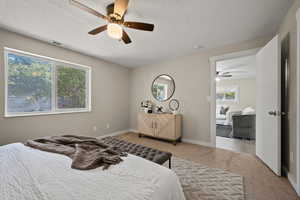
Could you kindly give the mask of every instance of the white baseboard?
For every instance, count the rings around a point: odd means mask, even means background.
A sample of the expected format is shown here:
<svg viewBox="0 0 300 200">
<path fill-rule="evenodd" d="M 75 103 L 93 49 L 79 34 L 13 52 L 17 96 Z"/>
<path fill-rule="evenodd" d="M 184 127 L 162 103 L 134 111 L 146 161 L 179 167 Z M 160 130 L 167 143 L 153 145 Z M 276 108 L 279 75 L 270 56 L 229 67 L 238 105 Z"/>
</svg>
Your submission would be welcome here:
<svg viewBox="0 0 300 200">
<path fill-rule="evenodd" d="M 132 131 L 129 129 L 125 130 L 119 131 L 111 133 L 110 133 L 103 135 L 97 137 L 97 138 L 101 138 L 111 136 L 116 136 L 130 132 Z"/>
<path fill-rule="evenodd" d="M 182 141 L 187 143 L 200 145 L 203 146 L 210 147 L 214 147 L 214 145 L 213 144 L 209 142 L 205 142 L 197 140 L 188 139 L 182 138 Z"/>
<path fill-rule="evenodd" d="M 288 173 L 287 177 L 292 186 L 297 193 L 299 197 L 299 193 L 298 188 L 297 186 L 298 186 L 292 177 L 290 173 Z"/>
<path fill-rule="evenodd" d="M 129 132 L 138 133 L 138 130 L 134 129 L 130 129 L 128 130 Z"/>
</svg>

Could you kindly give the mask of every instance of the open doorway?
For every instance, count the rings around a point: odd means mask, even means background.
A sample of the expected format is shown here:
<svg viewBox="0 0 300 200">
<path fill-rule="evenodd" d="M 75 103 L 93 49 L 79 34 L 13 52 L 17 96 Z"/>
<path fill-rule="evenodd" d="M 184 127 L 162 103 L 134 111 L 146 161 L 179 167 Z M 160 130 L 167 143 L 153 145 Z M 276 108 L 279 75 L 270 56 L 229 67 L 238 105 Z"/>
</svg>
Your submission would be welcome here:
<svg viewBox="0 0 300 200">
<path fill-rule="evenodd" d="M 232 73 L 227 70 L 218 69 L 218 65 L 240 58 L 247 57 L 255 54 L 255 73 L 256 97 L 255 108 L 242 110 L 242 113 L 238 113 L 237 116 L 240 116 L 250 111 L 256 120 L 252 123 L 252 119 L 248 119 L 246 125 L 241 128 L 249 128 L 254 123 L 255 132 L 254 137 L 249 136 L 249 131 L 247 136 L 242 138 L 250 141 L 254 139 L 255 155 L 278 176 L 285 175 L 282 171 L 288 171 L 289 167 L 287 162 L 289 158 L 294 158 L 293 153 L 289 151 L 288 136 L 288 114 L 287 110 L 288 94 L 288 67 L 289 55 L 287 50 L 289 45 L 288 38 L 282 42 L 277 34 L 273 39 L 268 42 L 265 46 L 261 48 L 223 55 L 210 58 L 212 70 L 211 77 L 211 137 L 212 145 L 221 148 L 225 148 L 221 147 L 217 140 L 217 125 L 222 125 L 231 126 L 231 130 L 230 137 L 235 137 L 235 119 L 236 113 L 226 114 L 225 119 L 223 115 L 223 122 L 217 122 L 218 114 L 224 113 L 225 108 L 229 112 L 229 108 L 221 107 L 219 112 L 217 107 L 219 103 L 217 99 L 239 99 L 238 95 L 241 91 L 233 88 L 221 93 L 229 93 L 227 94 L 217 94 L 217 88 L 220 84 L 222 78 L 229 78 L 233 77 Z M 239 149 L 231 149 L 229 150 L 239 151 Z"/>
<path fill-rule="evenodd" d="M 216 89 L 215 93 L 216 97 L 216 125 L 216 147 L 244 153 L 255 154 L 255 134 L 256 92 L 256 55 L 239 56 L 234 58 L 221 60 L 216 62 Z"/>
</svg>

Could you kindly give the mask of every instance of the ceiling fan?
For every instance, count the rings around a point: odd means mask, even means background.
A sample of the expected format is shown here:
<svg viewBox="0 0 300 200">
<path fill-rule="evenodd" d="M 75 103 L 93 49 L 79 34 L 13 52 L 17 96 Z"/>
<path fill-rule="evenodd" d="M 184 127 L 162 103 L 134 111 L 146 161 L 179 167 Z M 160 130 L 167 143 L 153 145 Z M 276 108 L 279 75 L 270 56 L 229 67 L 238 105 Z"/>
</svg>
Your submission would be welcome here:
<svg viewBox="0 0 300 200">
<path fill-rule="evenodd" d="M 216 77 L 220 79 L 221 78 L 230 78 L 234 76 L 234 75 L 238 75 L 245 74 L 248 72 L 246 71 L 217 71 L 216 73 Z"/>
<path fill-rule="evenodd" d="M 81 3 L 76 0 L 70 0 L 70 4 L 76 6 L 81 9 L 107 21 L 107 25 L 104 25 L 97 28 L 89 32 L 89 34 L 94 35 L 98 34 L 106 30 L 109 36 L 114 39 L 121 40 L 126 44 L 128 44 L 132 42 L 130 38 L 123 28 L 124 27 L 131 28 L 144 31 L 153 31 L 154 29 L 154 25 L 152 24 L 137 22 L 128 21 L 124 21 L 124 16 L 126 13 L 128 6 L 129 0 L 115 0 L 115 3 L 109 4 L 106 9 L 107 10 L 107 14 L 106 16 L 91 8 Z"/>
<path fill-rule="evenodd" d="M 217 71 L 216 73 L 217 77 L 219 77 L 220 79 L 220 77 L 224 78 L 228 78 L 233 76 L 233 75 L 229 73 L 231 72 L 225 72 Z"/>
</svg>

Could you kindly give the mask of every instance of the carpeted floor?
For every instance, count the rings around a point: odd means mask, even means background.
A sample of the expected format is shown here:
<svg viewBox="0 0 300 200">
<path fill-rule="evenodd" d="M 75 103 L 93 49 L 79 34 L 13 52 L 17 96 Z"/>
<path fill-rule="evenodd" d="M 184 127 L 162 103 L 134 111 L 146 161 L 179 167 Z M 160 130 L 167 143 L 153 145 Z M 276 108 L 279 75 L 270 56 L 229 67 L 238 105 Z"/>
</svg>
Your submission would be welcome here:
<svg viewBox="0 0 300 200">
<path fill-rule="evenodd" d="M 176 157 L 172 157 L 172 169 L 178 176 L 182 186 L 185 194 L 186 200 L 244 200 L 244 190 L 243 177 L 239 175 L 228 172 L 221 169 L 210 168 L 206 166 L 190 161 Z M 168 166 L 166 163 L 165 165 L 167 168 Z"/>
<path fill-rule="evenodd" d="M 240 175 L 244 177 L 244 186 L 245 184 L 244 192 L 247 200 L 299 200 L 298 196 L 286 178 L 276 176 L 273 172 L 260 161 L 257 157 L 253 155 L 240 153 L 216 148 L 207 147 L 185 143 L 180 143 L 175 146 L 173 144 L 145 137 L 139 138 L 137 133 L 130 133 L 117 136 L 120 138 L 135 143 L 144 145 L 164 151 L 168 151 L 172 153 L 174 157 L 178 157 L 195 162 L 201 165 L 204 165 L 210 168 L 216 168 Z"/>
</svg>

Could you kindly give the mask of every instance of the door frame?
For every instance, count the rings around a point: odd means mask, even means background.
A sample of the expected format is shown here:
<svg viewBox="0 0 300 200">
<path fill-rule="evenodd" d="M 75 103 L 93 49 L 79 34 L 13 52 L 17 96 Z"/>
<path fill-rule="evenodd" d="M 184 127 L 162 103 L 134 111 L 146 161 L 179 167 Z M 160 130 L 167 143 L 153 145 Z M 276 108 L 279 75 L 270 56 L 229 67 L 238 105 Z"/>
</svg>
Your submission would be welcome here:
<svg viewBox="0 0 300 200">
<path fill-rule="evenodd" d="M 257 54 L 261 48 L 254 48 L 252 49 L 245 50 L 241 51 L 238 51 L 233 53 L 225 54 L 218 56 L 211 57 L 209 58 L 210 66 L 210 70 L 211 76 L 210 81 L 211 79 L 210 88 L 210 97 L 208 98 L 210 102 L 210 129 L 211 143 L 212 147 L 216 147 L 216 80 L 215 82 L 216 74 L 216 63 L 220 61 L 231 59 L 248 56 Z"/>
<path fill-rule="evenodd" d="M 288 33 L 283 38 L 282 37 L 280 42 L 281 46 L 281 60 L 280 67 L 281 75 L 280 79 L 281 83 L 281 112 L 288 113 L 289 113 L 289 94 L 290 82 L 289 84 L 290 76 L 290 48 L 288 51 L 288 63 L 285 62 L 287 61 L 282 59 L 283 46 L 284 45 L 288 42 L 288 49 L 290 46 L 290 33 Z M 284 143 L 285 139 L 286 140 L 290 140 L 290 132 L 287 119 L 289 115 L 282 115 L 281 118 L 281 171 L 284 173 L 281 175 L 289 177 L 289 174 L 288 169 L 290 165 L 289 160 L 290 158 L 288 154 L 286 154 L 287 146 L 288 148 L 288 153 L 289 151 L 290 142 L 288 141 L 288 147 L 286 142 Z M 286 160 L 288 162 L 288 166 L 284 166 L 283 164 Z M 285 136 L 287 130 L 288 134 L 288 137 Z M 285 152 L 285 155 L 282 153 Z M 284 88 L 282 87 L 285 86 Z"/>
<path fill-rule="evenodd" d="M 297 114 L 296 118 L 297 122 L 297 126 L 296 131 L 297 129 L 296 139 L 297 137 L 296 142 L 297 149 L 296 151 L 297 161 L 296 166 L 297 164 L 296 170 L 297 168 L 296 177 L 296 191 L 300 197 L 300 10 L 299 8 L 296 15 L 297 23 Z"/>
<path fill-rule="evenodd" d="M 260 46 L 260 48 L 256 48 L 240 51 L 235 52 L 211 57 L 209 58 L 210 66 L 210 75 L 211 73 L 210 82 L 210 97 L 208 97 L 208 98 L 210 102 L 210 138 L 212 147 L 216 147 L 216 80 L 216 63 L 220 61 L 249 56 L 257 54 L 261 48 Z"/>
</svg>

